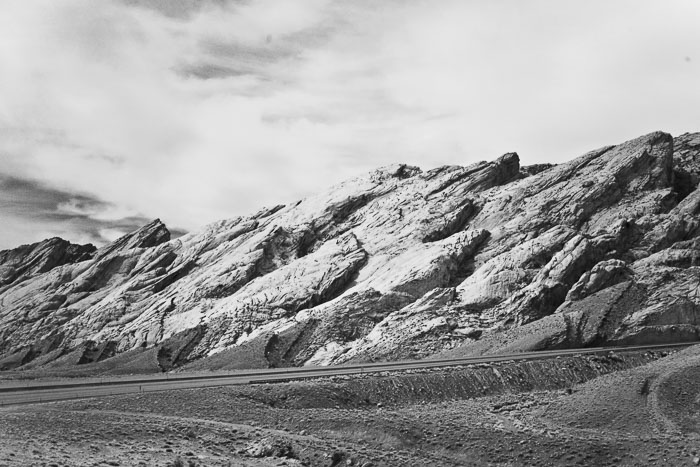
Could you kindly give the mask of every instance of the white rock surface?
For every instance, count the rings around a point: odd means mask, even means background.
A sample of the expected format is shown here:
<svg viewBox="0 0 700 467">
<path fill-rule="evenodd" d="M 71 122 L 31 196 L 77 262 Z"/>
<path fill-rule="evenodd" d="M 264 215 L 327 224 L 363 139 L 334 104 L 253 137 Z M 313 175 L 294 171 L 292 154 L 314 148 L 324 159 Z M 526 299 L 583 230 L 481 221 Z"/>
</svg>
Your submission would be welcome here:
<svg viewBox="0 0 700 467">
<path fill-rule="evenodd" d="M 13 368 L 35 361 L 50 363 L 78 349 L 93 348 L 80 361 L 91 361 L 129 350 L 156 348 L 163 368 L 205 358 L 218 358 L 217 365 L 243 366 L 249 358 L 265 366 L 323 364 L 372 359 L 423 357 L 440 351 L 503 348 L 498 337 L 514 333 L 508 348 L 525 348 L 535 342 L 514 329 L 535 329 L 541 346 L 571 346 L 602 342 L 657 341 L 698 334 L 694 307 L 700 305 L 694 286 L 700 282 L 698 268 L 700 145 L 697 134 L 675 138 L 659 131 L 625 143 L 596 150 L 563 165 L 520 169 L 517 154 L 507 154 L 493 162 L 437 168 L 426 172 L 406 165 L 391 165 L 294 204 L 263 209 L 254 215 L 221 221 L 174 240 L 158 220 L 98 251 L 53 240 L 0 253 L 0 367 Z M 93 352 L 96 345 L 112 351 Z"/>
</svg>

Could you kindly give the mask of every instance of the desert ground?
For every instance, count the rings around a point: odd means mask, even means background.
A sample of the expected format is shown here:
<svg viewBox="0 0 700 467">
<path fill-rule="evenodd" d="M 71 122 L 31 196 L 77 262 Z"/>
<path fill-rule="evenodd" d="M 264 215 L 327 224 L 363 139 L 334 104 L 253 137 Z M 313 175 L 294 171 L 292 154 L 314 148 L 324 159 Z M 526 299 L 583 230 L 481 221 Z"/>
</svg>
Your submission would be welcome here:
<svg viewBox="0 0 700 467">
<path fill-rule="evenodd" d="M 615 354 L 605 357 L 569 357 L 529 363 L 507 363 L 363 376 L 351 376 L 282 383 L 170 391 L 7 407 L 0 408 L 0 465 L 103 465 L 336 466 L 467 465 L 517 466 L 528 465 L 697 465 L 700 461 L 700 345 L 678 352 Z"/>
</svg>

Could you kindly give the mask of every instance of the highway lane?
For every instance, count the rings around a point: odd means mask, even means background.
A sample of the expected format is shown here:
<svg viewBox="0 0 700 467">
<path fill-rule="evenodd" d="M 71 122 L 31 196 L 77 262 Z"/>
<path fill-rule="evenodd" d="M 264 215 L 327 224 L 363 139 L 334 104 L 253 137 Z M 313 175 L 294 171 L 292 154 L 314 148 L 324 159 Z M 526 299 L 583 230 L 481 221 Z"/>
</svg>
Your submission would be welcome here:
<svg viewBox="0 0 700 467">
<path fill-rule="evenodd" d="M 53 381 L 39 380 L 10 381 L 0 382 L 0 406 L 72 399 L 144 392 L 270 382 L 279 382 L 299 379 L 406 370 L 435 368 L 500 362 L 544 359 L 575 355 L 606 354 L 612 351 L 617 353 L 637 351 L 653 351 L 686 347 L 698 342 L 644 346 L 613 347 L 543 351 L 504 355 L 472 357 L 455 359 L 388 362 L 322 367 L 310 367 L 252 370 L 210 374 L 196 374 L 174 373 L 162 375 L 136 375 L 132 376 Z"/>
</svg>

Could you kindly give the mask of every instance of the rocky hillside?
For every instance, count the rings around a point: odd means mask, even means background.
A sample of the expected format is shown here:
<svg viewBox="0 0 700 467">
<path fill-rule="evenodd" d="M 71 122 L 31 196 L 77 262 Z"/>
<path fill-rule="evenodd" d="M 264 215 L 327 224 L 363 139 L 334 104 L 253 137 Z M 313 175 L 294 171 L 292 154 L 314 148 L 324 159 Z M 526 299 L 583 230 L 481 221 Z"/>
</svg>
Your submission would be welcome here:
<svg viewBox="0 0 700 467">
<path fill-rule="evenodd" d="M 698 257 L 700 242 L 700 133 L 672 137 L 659 131 L 619 145 L 601 148 L 562 165 L 521 167 L 516 153 L 466 167 L 448 166 L 426 171 L 404 165 L 387 167 L 339 185 L 315 197 L 209 225 L 201 231 L 172 240 L 166 227 L 157 220 L 99 250 L 54 239 L 0 253 L 0 368 L 68 367 L 137 355 L 161 369 L 184 367 L 221 368 L 339 363 L 353 361 L 615 344 L 696 340 L 699 334 L 700 276 Z"/>
</svg>

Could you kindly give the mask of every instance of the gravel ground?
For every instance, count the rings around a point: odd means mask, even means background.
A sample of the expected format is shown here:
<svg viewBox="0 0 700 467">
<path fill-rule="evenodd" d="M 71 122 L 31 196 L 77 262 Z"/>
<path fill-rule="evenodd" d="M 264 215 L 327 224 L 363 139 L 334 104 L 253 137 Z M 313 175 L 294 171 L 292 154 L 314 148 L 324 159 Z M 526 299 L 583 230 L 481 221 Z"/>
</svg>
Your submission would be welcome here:
<svg viewBox="0 0 700 467">
<path fill-rule="evenodd" d="M 634 369 L 613 373 L 566 389 L 486 396 L 468 399 L 411 401 L 407 403 L 354 400 L 351 391 L 345 391 L 343 399 L 316 398 L 317 394 L 328 390 L 328 382 L 311 381 L 277 384 L 185 390 L 11 407 L 0 410 L 0 465 L 297 465 L 323 466 L 484 465 L 513 466 L 534 465 L 695 465 L 700 462 L 700 436 L 697 432 L 700 394 L 700 350 L 690 349 Z M 358 385 L 357 378 L 347 382 Z"/>
</svg>

